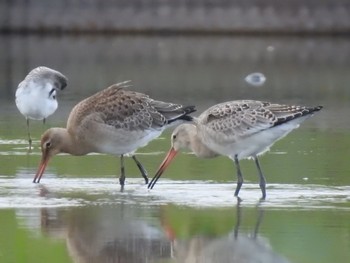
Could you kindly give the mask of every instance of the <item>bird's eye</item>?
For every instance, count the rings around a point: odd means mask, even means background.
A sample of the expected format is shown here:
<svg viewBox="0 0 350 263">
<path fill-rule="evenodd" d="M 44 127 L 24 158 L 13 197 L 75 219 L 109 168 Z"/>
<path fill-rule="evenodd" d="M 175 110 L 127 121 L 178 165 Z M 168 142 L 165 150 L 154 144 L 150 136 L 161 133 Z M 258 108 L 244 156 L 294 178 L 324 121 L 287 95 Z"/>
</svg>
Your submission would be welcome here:
<svg viewBox="0 0 350 263">
<path fill-rule="evenodd" d="M 174 134 L 172 137 L 172 138 L 174 141 L 177 137 L 178 136 Z"/>
<path fill-rule="evenodd" d="M 45 148 L 50 148 L 51 146 L 51 142 L 46 142 L 45 146 L 47 147 Z"/>
</svg>

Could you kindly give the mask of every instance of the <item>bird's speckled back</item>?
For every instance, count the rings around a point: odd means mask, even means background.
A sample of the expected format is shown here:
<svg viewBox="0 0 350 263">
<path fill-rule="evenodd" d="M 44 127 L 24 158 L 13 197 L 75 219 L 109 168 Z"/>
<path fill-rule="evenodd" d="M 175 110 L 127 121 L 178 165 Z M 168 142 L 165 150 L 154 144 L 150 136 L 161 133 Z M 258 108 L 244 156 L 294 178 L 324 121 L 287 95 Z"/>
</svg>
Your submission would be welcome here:
<svg viewBox="0 0 350 263">
<path fill-rule="evenodd" d="M 124 88 L 128 87 L 127 82 L 122 82 L 111 86 L 82 101 L 75 106 L 70 115 L 67 124 L 67 129 L 73 129 L 78 126 L 87 118 L 93 118 L 96 122 L 100 122 L 119 129 L 120 128 L 131 131 L 136 130 L 154 129 L 158 130 L 163 128 L 168 122 L 181 116 L 187 114 L 186 108 L 181 105 L 153 100 L 144 94 L 132 91 L 126 90 Z"/>
<path fill-rule="evenodd" d="M 285 122 L 311 113 L 321 109 L 321 107 L 309 107 L 284 105 L 267 102 L 248 100 L 240 100 L 238 101 L 231 101 L 218 104 L 208 109 L 199 116 L 197 121 L 198 125 L 206 127 L 204 128 L 213 133 L 221 133 L 227 136 L 246 136 L 265 129 L 281 124 Z"/>
</svg>

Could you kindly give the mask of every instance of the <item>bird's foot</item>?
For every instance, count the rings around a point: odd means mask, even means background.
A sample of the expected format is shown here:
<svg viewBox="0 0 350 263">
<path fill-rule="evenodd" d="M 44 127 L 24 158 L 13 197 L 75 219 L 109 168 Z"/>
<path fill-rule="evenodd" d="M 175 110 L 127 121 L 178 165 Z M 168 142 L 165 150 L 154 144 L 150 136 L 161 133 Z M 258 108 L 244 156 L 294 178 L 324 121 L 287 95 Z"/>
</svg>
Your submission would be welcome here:
<svg viewBox="0 0 350 263">
<path fill-rule="evenodd" d="M 235 195 L 235 196 L 237 199 L 237 204 L 239 204 L 244 200 L 239 197 L 240 196 Z"/>
<path fill-rule="evenodd" d="M 124 186 L 125 182 L 125 177 L 120 177 L 119 180 L 120 185 L 123 186 Z"/>
<path fill-rule="evenodd" d="M 29 142 L 29 146 L 27 151 L 27 155 L 28 154 L 32 153 L 32 147 L 33 149 L 32 145 L 32 141 L 30 138 Z"/>
</svg>

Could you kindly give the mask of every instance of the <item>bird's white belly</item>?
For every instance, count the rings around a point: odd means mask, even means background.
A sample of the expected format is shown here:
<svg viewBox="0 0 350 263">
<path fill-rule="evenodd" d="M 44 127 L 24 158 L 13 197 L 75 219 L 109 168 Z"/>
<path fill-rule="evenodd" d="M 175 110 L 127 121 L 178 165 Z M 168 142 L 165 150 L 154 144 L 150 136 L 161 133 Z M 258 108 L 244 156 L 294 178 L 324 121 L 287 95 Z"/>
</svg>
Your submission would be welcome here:
<svg viewBox="0 0 350 263">
<path fill-rule="evenodd" d="M 126 154 L 135 152 L 138 148 L 146 146 L 150 141 L 156 138 L 161 134 L 162 130 L 133 131 L 129 131 L 121 129 L 110 128 L 104 129 L 96 130 L 93 135 L 94 139 L 91 140 L 90 144 L 93 144 L 96 152 L 105 153 L 116 155 Z"/>
<path fill-rule="evenodd" d="M 41 120 L 49 116 L 54 113 L 57 108 L 58 104 L 56 100 L 51 98 L 47 97 L 46 98 L 47 94 L 40 93 L 35 91 L 33 92 L 16 92 L 16 103 L 17 107 L 21 113 L 23 115 L 27 118 L 38 120 Z"/>
<path fill-rule="evenodd" d="M 214 151 L 222 155 L 228 156 L 233 159 L 235 155 L 239 159 L 243 159 L 259 155 L 269 150 L 270 146 L 271 146 L 278 140 L 285 136 L 294 129 L 298 128 L 300 123 L 307 117 L 302 117 L 283 124 L 279 125 L 259 132 L 249 136 L 245 137 L 240 137 L 236 138 L 231 142 L 220 143 L 216 140 L 211 140 L 209 139 L 206 143 L 207 146 Z"/>
</svg>

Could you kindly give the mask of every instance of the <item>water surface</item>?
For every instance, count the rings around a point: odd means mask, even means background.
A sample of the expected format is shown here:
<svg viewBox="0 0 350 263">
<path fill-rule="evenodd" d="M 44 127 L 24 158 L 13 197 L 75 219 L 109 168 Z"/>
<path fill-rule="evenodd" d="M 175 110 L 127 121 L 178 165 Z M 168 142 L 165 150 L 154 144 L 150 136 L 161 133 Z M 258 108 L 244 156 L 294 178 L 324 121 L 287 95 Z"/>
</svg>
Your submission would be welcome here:
<svg viewBox="0 0 350 263">
<path fill-rule="evenodd" d="M 318 262 L 348 262 L 350 258 L 350 179 L 349 175 L 350 124 L 349 120 L 350 80 L 350 44 L 348 38 L 310 38 L 198 37 L 38 37 L 0 36 L 0 43 L 0 115 L 0 262 L 228 262 Z M 120 170 L 119 159 L 108 155 L 96 154 L 80 157 L 61 155 L 54 157 L 39 184 L 31 183 L 40 159 L 39 139 L 44 130 L 53 126 L 64 126 L 69 112 L 75 103 L 112 83 L 132 79 L 133 89 L 149 94 L 154 98 L 188 104 L 195 104 L 200 111 L 218 102 L 244 98 L 324 106 L 323 110 L 303 123 L 301 127 L 273 146 L 270 152 L 261 157 L 261 165 L 267 179 L 267 201 L 260 202 L 257 172 L 253 162 L 248 160 L 242 161 L 241 166 L 245 179 L 240 195 L 242 202 L 238 204 L 233 195 L 236 180 L 234 164 L 228 158 L 222 157 L 210 160 L 201 160 L 189 153 L 178 155 L 153 190 L 149 191 L 132 160 L 126 159 L 126 184 L 124 192 L 120 191 L 117 178 Z M 59 108 L 44 127 L 40 122 L 31 122 L 34 147 L 32 154 L 27 154 L 26 128 L 24 119 L 16 109 L 13 96 L 17 85 L 29 70 L 41 64 L 60 70 L 69 78 L 69 86 L 59 97 Z M 152 177 L 169 147 L 170 130 L 136 153 Z M 249 85 L 243 78 L 254 71 L 265 74 L 266 82 L 260 86 Z"/>
</svg>

